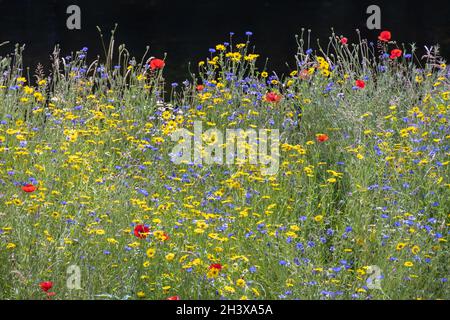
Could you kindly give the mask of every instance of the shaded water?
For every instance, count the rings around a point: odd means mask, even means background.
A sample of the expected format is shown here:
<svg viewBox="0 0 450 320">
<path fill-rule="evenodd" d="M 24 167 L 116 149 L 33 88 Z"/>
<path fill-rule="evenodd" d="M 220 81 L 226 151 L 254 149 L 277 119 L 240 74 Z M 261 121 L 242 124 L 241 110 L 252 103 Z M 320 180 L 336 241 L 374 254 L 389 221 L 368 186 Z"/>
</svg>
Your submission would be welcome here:
<svg viewBox="0 0 450 320">
<path fill-rule="evenodd" d="M 419 45 L 441 43 L 442 55 L 448 59 L 450 52 L 449 3 L 445 0 L 414 1 L 400 0 L 395 1 L 309 0 L 212 1 L 204 0 L 189 1 L 149 0 L 82 1 L 70 0 L 0 0 L 0 42 L 11 40 L 10 46 L 0 48 L 0 56 L 11 51 L 15 42 L 26 44 L 25 64 L 34 68 L 38 62 L 48 63 L 48 56 L 57 42 L 61 45 L 63 54 L 89 46 L 90 59 L 103 52 L 96 25 L 100 26 L 107 38 L 115 23 L 119 24 L 116 43 L 125 43 L 133 55 L 140 59 L 147 45 L 151 45 L 150 54 L 159 57 L 168 52 L 166 74 L 169 81 L 183 81 L 188 75 L 188 62 L 195 63 L 208 55 L 208 49 L 218 43 L 229 40 L 229 32 L 235 32 L 236 41 L 245 40 L 244 32 L 248 30 L 253 32 L 253 42 L 263 58 L 270 57 L 269 67 L 283 73 L 287 72 L 286 62 L 293 64 L 296 45 L 294 36 L 304 27 L 313 29 L 313 38 L 321 38 L 324 44 L 330 34 L 330 27 L 334 27 L 337 34 L 344 34 L 351 42 L 356 40 L 356 28 L 360 29 L 364 37 L 375 40 L 379 31 L 369 31 L 366 26 L 366 8 L 371 4 L 378 4 L 382 11 L 382 28 L 391 30 L 395 39 L 406 43 L 415 42 Z M 66 27 L 66 8 L 72 4 L 79 5 L 82 11 L 82 30 L 69 31 Z"/>
</svg>

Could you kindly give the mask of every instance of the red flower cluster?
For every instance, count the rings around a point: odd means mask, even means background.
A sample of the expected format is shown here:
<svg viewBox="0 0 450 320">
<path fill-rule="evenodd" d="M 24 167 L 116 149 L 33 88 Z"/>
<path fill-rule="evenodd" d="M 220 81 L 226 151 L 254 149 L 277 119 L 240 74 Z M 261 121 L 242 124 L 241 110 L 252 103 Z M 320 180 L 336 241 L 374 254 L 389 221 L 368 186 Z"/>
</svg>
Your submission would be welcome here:
<svg viewBox="0 0 450 320">
<path fill-rule="evenodd" d="M 155 58 L 150 61 L 150 66 L 151 70 L 158 70 L 164 68 L 165 64 L 164 60 L 158 59 Z"/>
<path fill-rule="evenodd" d="M 205 86 L 200 84 L 196 86 L 196 90 L 201 92 L 202 91 L 203 91 L 205 87 L 203 87 Z"/>
<path fill-rule="evenodd" d="M 391 52 L 390 59 L 394 60 L 401 57 L 403 53 L 402 50 L 398 49 L 393 49 Z"/>
<path fill-rule="evenodd" d="M 139 238 L 142 239 L 146 239 L 149 234 L 150 230 L 149 227 L 145 226 L 146 225 L 138 224 L 140 225 L 136 225 L 136 226 L 134 229 L 134 235 Z"/>
<path fill-rule="evenodd" d="M 346 37 L 342 37 L 340 40 L 340 42 L 341 44 L 346 45 L 348 43 L 348 39 Z"/>
<path fill-rule="evenodd" d="M 318 134 L 316 137 L 317 141 L 322 143 L 327 141 L 329 140 L 329 136 L 325 134 Z"/>
<path fill-rule="evenodd" d="M 278 94 L 273 92 L 268 92 L 265 97 L 266 101 L 275 103 L 279 102 L 282 98 L 282 96 Z"/>
<path fill-rule="evenodd" d="M 382 32 L 381 32 L 378 38 L 380 41 L 384 42 L 388 42 L 390 41 L 392 36 L 390 31 L 384 31 Z M 403 53 L 402 50 L 398 49 L 394 49 L 391 51 L 390 58 L 390 59 L 394 60 L 401 57 Z"/>
<path fill-rule="evenodd" d="M 390 41 L 392 36 L 391 37 L 391 32 L 389 31 L 382 31 L 379 36 L 378 39 L 383 42 L 388 42 Z"/>
<path fill-rule="evenodd" d="M 49 291 L 53 286 L 53 282 L 49 281 L 44 281 L 46 282 L 41 282 L 39 285 L 42 291 L 46 293 L 47 297 L 49 298 L 57 294 L 54 292 L 49 292 Z"/>
<path fill-rule="evenodd" d="M 180 296 L 173 296 L 169 297 L 165 300 L 172 300 L 176 301 L 177 300 L 181 300 Z"/>
<path fill-rule="evenodd" d="M 41 289 L 45 292 L 47 292 L 53 287 L 53 283 L 51 281 L 47 281 L 45 282 L 41 282 L 39 285 Z"/>
<path fill-rule="evenodd" d="M 361 89 L 364 89 L 365 87 L 365 82 L 362 80 L 356 80 L 356 86 Z"/>
<path fill-rule="evenodd" d="M 211 264 L 209 267 L 209 269 L 216 269 L 220 270 L 224 267 L 220 264 Z"/>
<path fill-rule="evenodd" d="M 37 190 L 37 189 L 34 185 L 30 184 L 26 184 L 28 185 L 22 186 L 22 190 L 27 193 L 31 193 Z"/>
</svg>

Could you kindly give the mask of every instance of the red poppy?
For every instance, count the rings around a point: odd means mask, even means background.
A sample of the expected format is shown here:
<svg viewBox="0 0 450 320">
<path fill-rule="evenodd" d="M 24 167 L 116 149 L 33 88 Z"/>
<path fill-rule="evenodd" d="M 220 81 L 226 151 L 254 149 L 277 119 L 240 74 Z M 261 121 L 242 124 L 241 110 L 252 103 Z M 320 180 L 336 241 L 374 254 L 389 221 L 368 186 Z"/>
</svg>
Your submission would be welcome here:
<svg viewBox="0 0 450 320">
<path fill-rule="evenodd" d="M 196 90 L 199 91 L 203 91 L 204 89 L 204 85 L 199 84 L 199 85 L 196 86 Z"/>
<path fill-rule="evenodd" d="M 221 264 L 211 264 L 209 267 L 209 269 L 216 269 L 221 270 L 223 268 Z"/>
<path fill-rule="evenodd" d="M 267 93 L 265 97 L 267 99 L 265 100 L 271 102 L 275 103 L 278 102 L 282 99 L 282 96 L 273 92 L 268 92 L 270 93 Z"/>
<path fill-rule="evenodd" d="M 362 80 L 356 80 L 356 86 L 361 89 L 365 88 L 365 82 Z"/>
<path fill-rule="evenodd" d="M 37 190 L 37 189 L 34 185 L 30 184 L 26 184 L 28 185 L 22 186 L 22 190 L 27 193 L 31 193 Z"/>
<path fill-rule="evenodd" d="M 51 281 L 47 281 L 45 282 L 41 282 L 39 285 L 42 290 L 47 293 L 53 286 L 53 283 Z"/>
<path fill-rule="evenodd" d="M 346 37 L 342 37 L 340 40 L 340 43 L 344 45 L 348 43 L 348 39 Z"/>
<path fill-rule="evenodd" d="M 145 226 L 146 225 L 138 224 L 140 225 L 136 225 L 136 226 L 134 229 L 134 235 L 139 238 L 142 239 L 148 238 L 147 237 L 148 235 L 150 230 L 149 227 Z"/>
<path fill-rule="evenodd" d="M 318 142 L 325 142 L 329 140 L 329 136 L 325 134 L 318 134 L 316 138 Z"/>
<path fill-rule="evenodd" d="M 390 58 L 394 60 L 395 59 L 396 59 L 402 56 L 402 50 L 398 49 L 393 49 L 391 52 Z"/>
<path fill-rule="evenodd" d="M 169 297 L 165 300 L 181 300 L 180 296 L 170 296 L 172 297 Z"/>
<path fill-rule="evenodd" d="M 160 69 L 162 69 L 165 65 L 165 64 L 164 60 L 158 59 L 155 58 L 150 61 L 150 66 L 151 70 Z"/>
<path fill-rule="evenodd" d="M 385 42 L 389 42 L 391 39 L 391 32 L 389 31 L 382 31 L 379 36 L 378 39 L 381 41 Z"/>
</svg>

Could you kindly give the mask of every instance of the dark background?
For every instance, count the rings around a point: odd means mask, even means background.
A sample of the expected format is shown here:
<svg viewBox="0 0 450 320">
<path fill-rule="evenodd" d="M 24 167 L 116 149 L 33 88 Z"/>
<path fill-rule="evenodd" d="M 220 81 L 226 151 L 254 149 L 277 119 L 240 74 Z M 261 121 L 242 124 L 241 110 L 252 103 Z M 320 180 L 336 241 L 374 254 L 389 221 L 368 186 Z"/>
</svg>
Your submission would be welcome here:
<svg viewBox="0 0 450 320">
<path fill-rule="evenodd" d="M 168 81 L 182 81 L 188 77 L 188 62 L 195 64 L 209 54 L 208 49 L 219 43 L 229 40 L 229 31 L 235 32 L 235 42 L 245 40 L 245 31 L 253 31 L 253 42 L 263 58 L 270 57 L 269 68 L 284 73 L 288 71 L 285 62 L 293 63 L 296 49 L 295 34 L 299 34 L 302 27 L 313 29 L 313 38 L 321 38 L 325 44 L 330 33 L 330 27 L 334 27 L 337 34 L 344 34 L 351 41 L 356 39 L 355 29 L 360 29 L 364 37 L 376 40 L 379 31 L 368 30 L 366 26 L 367 15 L 366 10 L 369 5 L 376 4 L 382 8 L 382 28 L 392 31 L 394 39 L 401 43 L 417 43 L 420 47 L 440 43 L 444 58 L 450 58 L 450 0 L 428 0 L 418 1 L 396 0 L 387 1 L 343 0 L 229 0 L 215 1 L 211 0 L 183 1 L 159 0 L 89 0 L 0 0 L 0 43 L 6 40 L 12 41 L 9 45 L 0 47 L 0 55 L 11 52 L 15 43 L 26 44 L 25 64 L 33 69 L 39 61 L 48 67 L 49 56 L 55 44 L 60 43 L 64 55 L 84 47 L 89 47 L 89 57 L 93 59 L 102 52 L 100 39 L 96 26 L 100 26 L 106 38 L 116 22 L 119 24 L 116 44 L 125 43 L 133 55 L 140 59 L 145 50 L 146 45 L 150 45 L 150 55 L 161 57 L 168 52 L 166 71 Z M 81 30 L 70 31 L 66 27 L 66 9 L 71 3 L 81 7 Z"/>
</svg>

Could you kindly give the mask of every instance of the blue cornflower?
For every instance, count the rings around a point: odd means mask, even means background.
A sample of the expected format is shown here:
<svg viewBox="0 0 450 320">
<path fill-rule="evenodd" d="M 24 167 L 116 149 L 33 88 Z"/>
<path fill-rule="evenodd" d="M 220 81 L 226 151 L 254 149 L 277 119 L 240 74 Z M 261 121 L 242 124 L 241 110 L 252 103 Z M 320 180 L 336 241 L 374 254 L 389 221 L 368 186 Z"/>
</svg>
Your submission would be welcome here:
<svg viewBox="0 0 450 320">
<path fill-rule="evenodd" d="M 138 189 L 138 192 L 142 194 L 147 197 L 149 196 L 148 190 L 147 192 L 145 189 Z"/>
<path fill-rule="evenodd" d="M 335 272 L 339 272 L 343 269 L 342 268 L 340 265 L 339 267 L 335 267 L 331 269 Z"/>
</svg>

